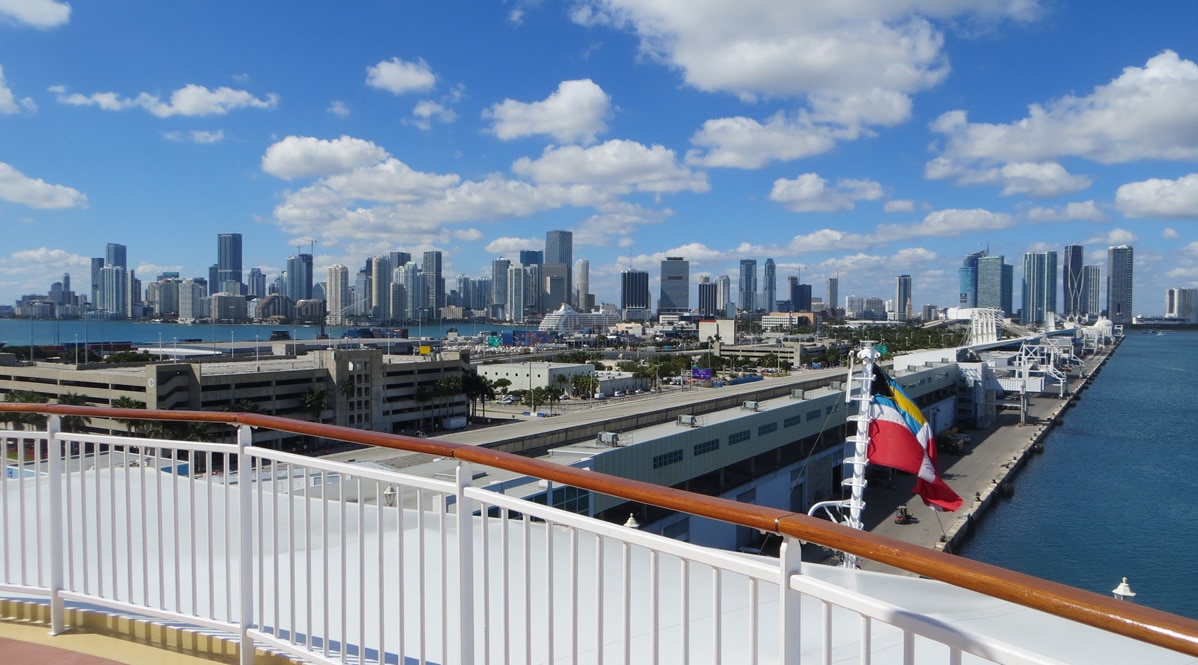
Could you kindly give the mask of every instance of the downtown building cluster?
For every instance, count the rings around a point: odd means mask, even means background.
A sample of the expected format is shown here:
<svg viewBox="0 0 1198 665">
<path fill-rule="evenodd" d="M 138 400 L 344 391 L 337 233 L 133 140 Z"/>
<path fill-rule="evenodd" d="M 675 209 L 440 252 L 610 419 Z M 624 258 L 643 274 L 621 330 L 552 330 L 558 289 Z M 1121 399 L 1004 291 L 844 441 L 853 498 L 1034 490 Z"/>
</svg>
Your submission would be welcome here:
<svg viewBox="0 0 1198 665">
<path fill-rule="evenodd" d="M 547 231 L 543 249 L 521 250 L 517 256 L 493 259 L 488 276 L 476 278 L 460 275 L 447 284 L 441 251 L 426 251 L 419 255 L 397 250 L 369 258 L 360 268 L 334 264 L 317 277 L 311 253 L 299 249 L 286 259 L 285 269 L 270 281 L 260 268 L 243 269 L 242 234 L 225 232 L 217 236 L 217 261 L 204 277 L 184 277 L 176 272 L 163 272 L 145 285 L 129 266 L 126 245 L 108 243 L 104 256 L 91 259 L 90 291 L 75 292 L 69 273 L 51 286 L 48 294 L 22 296 L 12 314 L 32 318 L 97 318 L 227 322 L 284 321 L 340 326 L 476 320 L 532 325 L 555 313 L 596 312 L 617 320 L 634 321 L 722 318 L 746 314 L 790 322 L 835 318 L 900 321 L 938 319 L 944 309 L 931 303 L 916 307 L 910 274 L 895 277 L 894 297 L 839 295 L 839 275 L 827 278 L 821 297 L 795 273 L 780 283 L 776 261 L 767 257 L 760 272 L 757 259 L 740 259 L 734 287 L 732 276 L 701 274 L 694 284 L 686 257 L 670 256 L 661 261 L 656 302 L 652 296 L 650 272 L 631 268 L 620 272 L 618 303 L 598 303 L 590 288 L 588 260 L 574 260 L 572 231 Z M 1063 250 L 1025 254 L 1019 308 L 1015 301 L 1015 268 L 1002 256 L 983 251 L 967 255 L 959 269 L 960 293 L 956 308 L 992 308 L 1030 325 L 1043 325 L 1050 316 L 1081 322 L 1105 315 L 1118 325 L 1132 322 L 1133 248 L 1124 245 L 1108 248 L 1105 276 L 1100 265 L 1085 265 L 1082 245 L 1068 245 Z M 1170 289 L 1166 295 L 1166 317 L 1198 320 L 1198 289 Z"/>
</svg>

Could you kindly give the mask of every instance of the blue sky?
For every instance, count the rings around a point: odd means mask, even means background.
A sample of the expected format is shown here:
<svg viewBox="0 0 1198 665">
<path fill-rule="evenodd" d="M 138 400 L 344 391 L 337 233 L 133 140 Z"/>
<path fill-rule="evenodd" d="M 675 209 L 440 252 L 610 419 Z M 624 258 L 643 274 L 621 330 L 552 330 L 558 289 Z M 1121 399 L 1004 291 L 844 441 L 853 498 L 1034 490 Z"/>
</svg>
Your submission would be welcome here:
<svg viewBox="0 0 1198 665">
<path fill-rule="evenodd" d="M 318 278 L 333 262 L 359 269 L 367 257 L 392 251 L 443 250 L 446 275 L 487 276 L 491 259 L 543 247 L 546 230 L 573 230 L 575 258 L 590 259 L 592 290 L 599 301 L 618 302 L 618 273 L 631 265 L 656 275 L 665 255 L 689 258 L 692 276 L 735 274 L 741 258 L 775 259 L 780 283 L 795 273 L 821 297 L 826 277 L 839 273 L 841 295 L 893 297 L 896 274 L 913 275 L 914 304 L 954 305 L 961 257 L 987 247 L 1021 270 L 1023 253 L 1085 244 L 1087 262 L 1104 266 L 1107 246 L 1130 243 L 1136 250 L 1135 312 L 1162 314 L 1167 287 L 1198 287 L 1198 39 L 1198 6 L 1187 0 L 1162 0 L 1147 8 L 1127 2 L 1046 0 L 740 0 L 695 0 L 223 2 L 0 0 L 0 303 L 46 290 L 65 271 L 86 292 L 89 256 L 103 256 L 105 242 L 121 242 L 143 282 L 168 269 L 202 277 L 216 260 L 216 233 L 242 232 L 246 264 L 276 275 L 297 247 L 314 248 Z"/>
</svg>

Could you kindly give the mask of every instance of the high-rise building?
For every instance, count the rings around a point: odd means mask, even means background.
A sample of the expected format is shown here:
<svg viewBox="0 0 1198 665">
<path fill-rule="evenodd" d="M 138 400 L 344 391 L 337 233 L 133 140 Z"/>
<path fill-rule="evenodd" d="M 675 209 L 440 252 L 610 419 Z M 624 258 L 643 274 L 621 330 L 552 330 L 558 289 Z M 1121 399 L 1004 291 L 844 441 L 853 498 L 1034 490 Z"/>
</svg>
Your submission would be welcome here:
<svg viewBox="0 0 1198 665">
<path fill-rule="evenodd" d="M 311 299 L 312 295 L 313 273 L 313 258 L 311 254 L 302 253 L 288 257 L 287 262 L 286 296 L 291 299 L 293 303 L 297 303 L 301 300 Z"/>
<path fill-rule="evenodd" d="M 520 250 L 519 255 L 519 263 L 524 266 L 535 265 L 542 265 L 544 262 L 544 250 Z"/>
<path fill-rule="evenodd" d="M 620 308 L 626 320 L 632 319 L 641 320 L 647 318 L 651 308 L 651 298 L 649 288 L 649 273 L 645 271 L 631 270 L 621 272 L 621 291 Z"/>
<path fill-rule="evenodd" d="M 541 266 L 541 271 L 543 283 L 542 288 L 542 313 L 555 311 L 565 304 L 569 302 L 569 289 L 571 264 L 561 263 L 546 263 Z"/>
<path fill-rule="evenodd" d="M 574 280 L 575 288 L 575 301 L 576 309 L 583 312 L 590 311 L 594 305 L 592 296 L 589 291 L 589 260 L 585 259 L 578 259 L 575 264 L 575 276 Z"/>
<path fill-rule="evenodd" d="M 718 287 L 716 283 L 712 281 L 709 276 L 705 275 L 700 278 L 698 285 L 698 312 L 701 317 L 712 317 L 723 313 L 718 306 Z"/>
<path fill-rule="evenodd" d="M 757 309 L 756 303 L 757 285 L 757 263 L 755 259 L 741 259 L 740 264 L 738 291 L 738 307 L 743 311 L 753 311 Z"/>
<path fill-rule="evenodd" d="M 393 270 L 389 257 L 377 256 L 371 259 L 371 317 L 378 322 L 385 322 L 390 321 L 394 318 L 391 308 L 391 286 L 393 279 Z"/>
<path fill-rule="evenodd" d="M 839 281 L 838 277 L 828 278 L 826 284 L 826 291 L 825 308 L 832 310 L 840 308 L 838 290 Z"/>
<path fill-rule="evenodd" d="M 975 306 L 980 308 L 1001 309 L 1006 317 L 1013 313 L 1013 266 L 1005 263 L 1005 257 L 1000 255 L 980 256 L 976 262 L 977 285 Z"/>
<path fill-rule="evenodd" d="M 1133 290 L 1134 256 L 1133 247 L 1126 245 L 1108 247 L 1107 270 L 1107 317 L 1115 324 L 1127 325 L 1132 323 L 1133 315 Z"/>
<path fill-rule="evenodd" d="M 719 314 L 724 316 L 729 315 L 729 304 L 732 300 L 731 281 L 729 275 L 720 275 L 715 280 L 717 287 L 717 309 Z"/>
<path fill-rule="evenodd" d="M 108 243 L 106 247 L 106 252 L 105 265 L 110 266 L 118 266 L 123 268 L 127 268 L 127 249 L 125 245 L 113 243 Z"/>
<path fill-rule="evenodd" d="M 103 309 L 102 299 L 102 270 L 105 263 L 105 259 L 101 257 L 90 258 L 91 286 L 91 292 L 90 299 L 93 306 L 97 309 Z"/>
<path fill-rule="evenodd" d="M 528 267 L 523 264 L 515 264 L 508 268 L 508 301 L 506 310 L 507 320 L 518 324 L 525 319 L 525 298 L 527 294 L 528 278 Z"/>
<path fill-rule="evenodd" d="M 425 286 L 428 290 L 428 299 L 425 305 L 428 310 L 428 316 L 424 320 L 439 319 L 441 309 L 445 304 L 445 286 L 442 271 L 442 251 L 424 251 L 422 270 L 425 282 Z"/>
<path fill-rule="evenodd" d="M 327 269 L 327 284 L 326 293 L 328 306 L 327 311 L 327 325 L 342 325 L 352 314 L 353 305 L 350 299 L 349 274 L 348 268 L 341 264 L 334 264 Z"/>
<path fill-rule="evenodd" d="M 668 257 L 661 262 L 660 283 L 660 291 L 658 303 L 658 314 L 682 314 L 690 311 L 689 296 L 689 262 L 682 257 Z"/>
<path fill-rule="evenodd" d="M 564 275 L 563 291 L 559 299 L 556 292 L 546 288 L 547 302 L 543 304 L 546 311 L 557 308 L 561 303 L 570 301 L 574 292 L 574 282 L 571 274 L 574 266 L 572 246 L 572 232 L 561 230 L 551 230 L 546 233 L 544 256 L 544 264 L 545 268 L 543 272 L 548 284 L 549 279 L 556 280 L 558 275 Z"/>
<path fill-rule="evenodd" d="M 267 295 L 265 275 L 260 268 L 250 268 L 248 279 L 247 290 L 247 296 L 254 298 L 261 298 Z"/>
<path fill-rule="evenodd" d="M 491 285 L 490 302 L 492 309 L 490 317 L 507 320 L 505 311 L 508 301 L 508 271 L 511 266 L 510 260 L 502 256 L 493 260 L 491 266 Z"/>
<path fill-rule="evenodd" d="M 418 265 L 413 261 L 409 261 L 406 265 L 393 269 L 393 285 L 399 285 L 399 289 L 391 289 L 394 294 L 391 301 L 393 316 L 396 320 L 409 321 L 419 321 L 428 300 L 427 283 Z"/>
<path fill-rule="evenodd" d="M 767 258 L 764 265 L 763 278 L 763 301 L 762 305 L 767 313 L 775 312 L 777 308 L 777 287 L 776 264 L 772 258 Z"/>
<path fill-rule="evenodd" d="M 1063 288 L 1063 314 L 1075 320 L 1082 315 L 1084 310 L 1083 304 L 1084 254 L 1084 247 L 1080 245 L 1068 245 L 1064 247 L 1063 258 L 1062 274 Z"/>
<path fill-rule="evenodd" d="M 1198 288 L 1169 288 L 1166 293 L 1166 300 L 1165 317 L 1190 322 L 1198 322 Z"/>
<path fill-rule="evenodd" d="M 1058 291 L 1057 278 L 1057 251 L 1025 253 L 1022 296 L 1023 295 L 1022 323 L 1036 325 L 1044 324 L 1049 313 L 1055 313 L 1057 308 L 1056 297 Z"/>
<path fill-rule="evenodd" d="M 958 307 L 969 308 L 977 307 L 978 286 L 978 261 L 988 253 L 984 251 L 972 253 L 966 256 L 959 271 L 960 292 Z"/>
<path fill-rule="evenodd" d="M 901 275 L 896 278 L 896 293 L 894 305 L 895 316 L 895 320 L 902 321 L 909 320 L 912 316 L 912 280 L 910 275 Z"/>
<path fill-rule="evenodd" d="M 217 285 L 222 289 L 232 293 L 241 294 L 243 281 L 242 261 L 243 257 L 242 248 L 242 235 L 238 233 L 223 233 L 218 235 Z M 236 284 L 235 291 L 229 284 Z"/>
<path fill-rule="evenodd" d="M 1085 265 L 1083 271 L 1083 314 L 1088 318 L 1096 317 L 1102 311 L 1101 288 L 1102 283 L 1100 266 L 1094 265 Z"/>
</svg>

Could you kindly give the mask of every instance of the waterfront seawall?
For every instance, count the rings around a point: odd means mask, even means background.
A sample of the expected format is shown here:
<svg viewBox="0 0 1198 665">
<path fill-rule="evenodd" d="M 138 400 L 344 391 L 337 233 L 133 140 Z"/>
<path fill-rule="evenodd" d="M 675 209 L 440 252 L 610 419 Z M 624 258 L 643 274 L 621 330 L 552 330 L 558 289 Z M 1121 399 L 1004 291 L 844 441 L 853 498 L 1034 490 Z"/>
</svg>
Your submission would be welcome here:
<svg viewBox="0 0 1198 665">
<path fill-rule="evenodd" d="M 899 475 L 890 483 L 872 483 L 866 495 L 867 504 L 863 519 L 865 529 L 906 542 L 957 554 L 977 525 L 997 504 L 1018 491 L 1017 476 L 1030 459 L 1044 450 L 1046 436 L 1066 418 L 1068 409 L 1080 398 L 1118 347 L 1118 342 L 1085 359 L 1082 371 L 1070 372 L 1064 398 L 1051 394 L 1029 395 L 1026 422 L 1021 424 L 1019 411 L 1000 411 L 991 427 L 968 432 L 972 438 L 961 455 L 941 453 L 939 457 L 942 477 L 965 500 L 961 509 L 953 513 L 932 511 L 910 490 L 915 481 L 908 475 Z M 893 519 L 898 506 L 905 506 L 916 521 L 908 524 L 896 524 Z M 896 569 L 863 562 L 864 569 L 902 573 Z"/>
</svg>

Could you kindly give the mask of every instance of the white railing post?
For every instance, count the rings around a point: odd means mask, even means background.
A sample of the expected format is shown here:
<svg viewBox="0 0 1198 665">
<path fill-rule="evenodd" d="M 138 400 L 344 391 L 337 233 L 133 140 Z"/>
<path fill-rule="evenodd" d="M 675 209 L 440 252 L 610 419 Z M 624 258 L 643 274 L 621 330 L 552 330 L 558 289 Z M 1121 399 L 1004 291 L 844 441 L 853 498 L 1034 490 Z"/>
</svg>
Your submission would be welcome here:
<svg viewBox="0 0 1198 665">
<path fill-rule="evenodd" d="M 456 472 L 457 540 L 459 603 L 458 619 L 459 627 L 459 654 L 457 662 L 463 665 L 470 665 L 474 660 L 474 599 L 473 576 L 474 565 L 473 546 L 473 502 L 466 497 L 465 489 L 472 484 L 472 473 L 470 465 L 459 461 Z"/>
<path fill-rule="evenodd" d="M 783 665 L 799 665 L 801 657 L 801 593 L 790 586 L 791 577 L 801 574 L 801 557 L 800 542 L 792 537 L 784 535 L 779 554 L 779 578 L 778 583 L 780 596 L 779 601 L 779 662 Z"/>
<path fill-rule="evenodd" d="M 243 425 L 238 428 L 237 436 L 238 452 L 238 471 L 240 535 L 239 553 L 240 565 L 240 592 L 241 596 L 239 624 L 240 636 L 239 661 L 240 665 L 253 665 L 255 649 L 250 631 L 253 626 L 254 591 L 253 566 L 253 498 L 251 481 L 253 461 L 247 449 L 253 444 L 251 427 Z"/>
<path fill-rule="evenodd" d="M 65 632 L 65 605 L 61 595 L 64 585 L 64 559 L 66 555 L 64 548 L 63 467 L 63 443 L 58 437 L 61 427 L 61 418 L 57 415 L 49 415 L 46 434 L 49 478 L 50 560 L 50 596 L 51 636 Z"/>
</svg>

